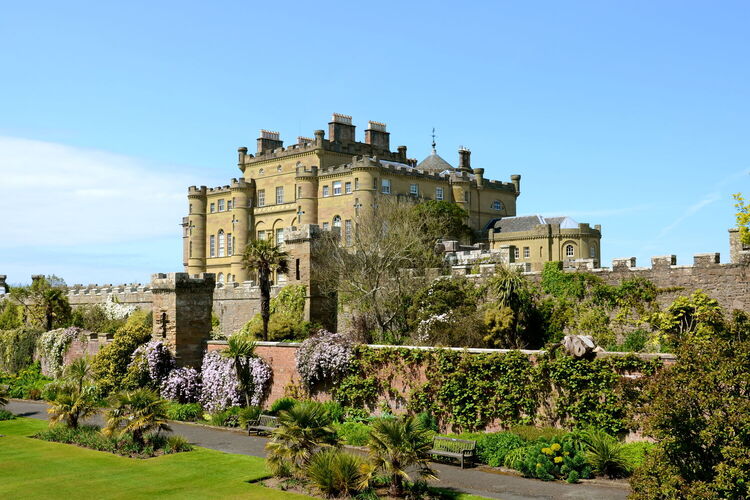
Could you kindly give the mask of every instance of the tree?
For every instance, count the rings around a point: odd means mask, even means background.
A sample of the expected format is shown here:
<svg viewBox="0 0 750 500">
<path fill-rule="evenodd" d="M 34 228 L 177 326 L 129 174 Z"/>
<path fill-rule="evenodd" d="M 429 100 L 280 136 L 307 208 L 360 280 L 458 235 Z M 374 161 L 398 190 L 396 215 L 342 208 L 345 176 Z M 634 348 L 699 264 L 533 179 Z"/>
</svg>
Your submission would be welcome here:
<svg viewBox="0 0 750 500">
<path fill-rule="evenodd" d="M 260 296 L 261 316 L 263 323 L 263 340 L 268 340 L 268 324 L 270 317 L 270 288 L 271 276 L 273 272 L 284 274 L 288 271 L 288 253 L 282 250 L 271 242 L 267 240 L 261 240 L 257 239 L 251 241 L 246 247 L 243 256 L 243 264 L 246 269 L 256 271 L 258 276 L 258 280 L 260 289 Z"/>
<path fill-rule="evenodd" d="M 232 359 L 238 379 L 238 384 L 240 392 L 244 395 L 246 406 L 250 406 L 250 402 L 252 386 L 252 376 L 248 360 L 250 358 L 255 357 L 255 343 L 244 337 L 237 335 L 233 335 L 228 340 L 228 345 L 226 349 L 221 351 L 221 355 L 226 358 Z"/>
<path fill-rule="evenodd" d="M 33 281 L 31 286 L 25 287 L 15 287 L 10 290 L 10 299 L 24 308 L 27 323 L 44 328 L 48 331 L 56 327 L 66 326 L 70 322 L 72 311 L 65 290 L 65 282 L 61 279 L 54 276 L 50 276 L 46 278 L 42 277 Z"/>
<path fill-rule="evenodd" d="M 737 223 L 740 233 L 740 241 L 745 245 L 750 245 L 750 205 L 746 204 L 740 192 L 733 195 L 733 196 L 736 201 L 735 206 L 738 211 L 736 214 Z"/>
<path fill-rule="evenodd" d="M 159 397 L 156 392 L 150 389 L 137 389 L 129 392 L 120 392 L 111 399 L 112 409 L 107 413 L 104 431 L 106 435 L 118 435 L 124 433 L 132 433 L 133 441 L 143 447 L 145 434 L 154 430 L 171 430 L 167 424 L 168 414 L 167 401 Z"/>
<path fill-rule="evenodd" d="M 66 381 L 73 384 L 79 392 L 83 390 L 85 382 L 89 381 L 93 376 L 93 371 L 90 363 L 88 357 L 81 357 L 72 361 L 64 370 L 63 376 Z"/>
<path fill-rule="evenodd" d="M 56 424 L 60 422 L 65 422 L 68 427 L 77 428 L 81 419 L 94 415 L 97 411 L 98 405 L 95 386 L 81 386 L 80 388 L 73 383 L 64 383 L 56 388 L 55 398 L 50 401 L 50 407 L 48 410 L 51 424 Z"/>
<path fill-rule="evenodd" d="M 437 238 L 448 239 L 453 239 L 461 241 L 471 240 L 473 233 L 472 229 L 465 223 L 469 215 L 464 210 L 454 203 L 446 201 L 430 200 L 414 206 L 413 213 L 415 219 L 421 226 L 421 233 L 427 238 L 433 240 L 428 242 L 432 246 Z"/>
<path fill-rule="evenodd" d="M 369 445 L 370 456 L 374 466 L 390 477 L 390 484 L 389 495 L 400 496 L 403 492 L 403 480 L 411 480 L 407 471 L 415 466 L 422 477 L 434 480 L 438 475 L 429 465 L 429 457 L 428 452 L 431 447 L 432 440 L 429 432 L 421 426 L 413 416 L 405 416 L 397 418 L 382 418 L 373 422 Z"/>
<path fill-rule="evenodd" d="M 645 406 L 641 409 L 646 433 L 657 440 L 656 448 L 647 454 L 645 464 L 636 472 L 631 482 L 634 499 L 690 498 L 739 499 L 750 496 L 750 340 L 736 340 L 735 334 L 728 329 L 710 338 L 708 342 L 682 341 L 676 351 L 677 360 L 674 365 L 659 371 L 649 384 L 644 395 Z M 747 339 L 747 331 L 741 338 Z"/>
<path fill-rule="evenodd" d="M 338 440 L 335 432 L 330 426 L 332 422 L 329 412 L 322 404 L 311 401 L 307 401 L 296 404 L 288 410 L 281 411 L 279 415 L 279 427 L 273 431 L 271 440 L 265 445 L 268 453 L 267 464 L 276 476 L 302 475 L 304 469 L 316 450 L 322 446 L 338 446 Z"/>
</svg>

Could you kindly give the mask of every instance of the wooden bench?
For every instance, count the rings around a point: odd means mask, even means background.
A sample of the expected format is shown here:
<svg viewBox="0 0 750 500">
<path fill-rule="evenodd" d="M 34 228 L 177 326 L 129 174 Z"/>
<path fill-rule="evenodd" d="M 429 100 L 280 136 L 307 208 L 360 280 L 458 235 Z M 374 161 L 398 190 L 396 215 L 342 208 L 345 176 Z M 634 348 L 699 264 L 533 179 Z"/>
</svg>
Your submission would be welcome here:
<svg viewBox="0 0 750 500">
<path fill-rule="evenodd" d="M 465 460 L 470 459 L 472 463 L 475 455 L 476 441 L 436 436 L 433 441 L 433 448 L 427 453 L 434 455 L 458 459 L 463 470 Z"/>
<path fill-rule="evenodd" d="M 259 435 L 261 432 L 270 433 L 275 429 L 279 427 L 279 422 L 278 417 L 267 415 L 261 414 L 258 419 L 249 425 L 248 426 L 248 433 L 254 432 Z"/>
</svg>

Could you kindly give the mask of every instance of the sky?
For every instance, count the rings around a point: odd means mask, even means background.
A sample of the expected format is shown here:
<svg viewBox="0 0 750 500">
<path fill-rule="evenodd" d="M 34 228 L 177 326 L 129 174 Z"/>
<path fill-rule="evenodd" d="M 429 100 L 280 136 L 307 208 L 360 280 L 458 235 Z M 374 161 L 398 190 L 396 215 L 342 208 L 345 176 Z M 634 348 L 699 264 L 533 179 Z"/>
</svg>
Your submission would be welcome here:
<svg viewBox="0 0 750 500">
<path fill-rule="evenodd" d="M 694 253 L 717 252 L 728 262 L 728 228 L 735 224 L 732 192 L 750 193 L 750 2 L 613 1 L 371 2 L 83 2 L 71 0 L 64 2 L 7 2 L 0 13 L 0 270 L 12 284 L 29 282 L 31 274 L 57 274 L 70 283 L 147 283 L 151 273 L 182 271 L 181 218 L 187 211 L 188 185 L 222 186 L 241 174 L 235 165 L 238 146 L 253 148 L 260 128 L 278 130 L 287 144 L 326 126 L 332 112 L 352 115 L 360 141 L 368 119 L 387 123 L 392 145 L 407 144 L 409 156 L 421 160 L 430 153 L 431 131 L 436 128 L 438 153 L 455 165 L 460 144 L 472 149 L 472 166 L 485 168 L 485 177 L 508 181 L 511 174 L 522 174 L 518 214 L 568 215 L 580 222 L 602 225 L 602 264 L 609 265 L 612 258 L 634 256 L 647 267 L 651 256 L 676 254 L 679 264 L 691 264 Z"/>
</svg>

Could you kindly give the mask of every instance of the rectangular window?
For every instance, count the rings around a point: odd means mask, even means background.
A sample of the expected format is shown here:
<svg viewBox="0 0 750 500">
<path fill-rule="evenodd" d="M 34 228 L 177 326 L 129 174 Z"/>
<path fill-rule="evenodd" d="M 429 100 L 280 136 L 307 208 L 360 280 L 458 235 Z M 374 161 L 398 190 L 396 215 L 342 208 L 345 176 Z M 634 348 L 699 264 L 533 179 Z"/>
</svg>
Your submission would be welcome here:
<svg viewBox="0 0 750 500">
<path fill-rule="evenodd" d="M 215 211 L 215 203 L 211 203 L 210 206 L 210 213 L 214 213 Z"/>
<path fill-rule="evenodd" d="M 464 200 L 465 202 L 469 202 L 470 200 L 470 192 L 466 191 L 464 193 Z"/>
<path fill-rule="evenodd" d="M 350 220 L 345 220 L 345 241 L 347 246 L 351 246 L 352 242 L 352 221 Z"/>
<path fill-rule="evenodd" d="M 223 231 L 219 231 L 218 240 L 218 256 L 220 257 L 224 257 L 225 255 L 225 235 Z"/>
<path fill-rule="evenodd" d="M 265 240 L 266 238 L 266 232 L 264 231 L 258 231 L 258 240 Z"/>
<path fill-rule="evenodd" d="M 221 199 L 222 200 L 218 200 L 218 210 L 219 212 L 223 212 L 225 209 L 225 200 Z"/>
<path fill-rule="evenodd" d="M 345 193 L 347 194 L 351 194 L 352 192 L 352 187 L 351 182 L 346 182 L 345 185 Z"/>
<path fill-rule="evenodd" d="M 233 237 L 231 233 L 227 233 L 227 255 L 232 257 L 233 253 Z"/>
<path fill-rule="evenodd" d="M 262 207 L 265 206 L 265 189 L 261 189 L 257 191 L 258 203 L 258 207 Z"/>
<path fill-rule="evenodd" d="M 323 222 L 322 226 L 323 230 L 329 230 L 330 225 L 329 224 L 328 222 Z"/>
<path fill-rule="evenodd" d="M 276 231 L 276 235 L 275 242 L 277 246 L 283 245 L 284 241 L 283 228 L 277 228 Z"/>
<path fill-rule="evenodd" d="M 215 250 L 216 252 L 215 243 L 215 235 L 210 235 L 209 239 L 210 247 L 210 257 L 215 257 Z"/>
<path fill-rule="evenodd" d="M 518 247 L 514 247 L 514 259 L 519 259 L 519 249 Z"/>
<path fill-rule="evenodd" d="M 437 187 L 435 193 L 436 200 L 441 201 L 444 199 L 444 192 L 442 187 Z"/>
<path fill-rule="evenodd" d="M 284 188 L 283 186 L 279 186 L 277 187 L 276 188 L 276 204 L 283 204 L 284 202 Z"/>
<path fill-rule="evenodd" d="M 324 185 L 322 189 L 322 196 L 324 197 L 328 197 L 329 195 L 329 187 L 328 185 Z"/>
<path fill-rule="evenodd" d="M 354 182 L 354 186 L 355 190 L 358 190 L 359 188 L 359 179 L 357 178 L 355 178 Z"/>
<path fill-rule="evenodd" d="M 233 200 L 228 200 L 227 203 L 227 210 L 232 210 L 233 206 L 234 205 Z"/>
<path fill-rule="evenodd" d="M 295 266 L 295 272 L 296 280 L 300 281 L 300 259 L 296 259 Z"/>
<path fill-rule="evenodd" d="M 415 196 L 419 194 L 419 191 L 418 184 L 411 184 L 410 187 L 410 194 Z"/>
<path fill-rule="evenodd" d="M 378 189 L 378 180 L 377 178 L 373 178 L 373 189 L 376 190 Z"/>
<path fill-rule="evenodd" d="M 529 258 L 530 256 L 530 248 L 528 247 L 524 247 L 523 254 L 524 254 L 524 258 Z"/>
<path fill-rule="evenodd" d="M 360 206 L 359 199 L 357 198 L 355 198 L 354 209 L 355 207 L 355 216 L 359 216 L 360 212 Z"/>
<path fill-rule="evenodd" d="M 391 192 L 391 181 L 388 179 L 382 179 L 382 193 L 385 194 L 390 194 Z"/>
<path fill-rule="evenodd" d="M 303 187 L 299 186 L 297 188 L 297 198 L 301 198 L 302 196 L 302 188 Z"/>
<path fill-rule="evenodd" d="M 332 185 L 333 187 L 333 194 L 334 196 L 341 195 L 342 193 L 342 185 L 341 181 L 334 181 Z"/>
</svg>

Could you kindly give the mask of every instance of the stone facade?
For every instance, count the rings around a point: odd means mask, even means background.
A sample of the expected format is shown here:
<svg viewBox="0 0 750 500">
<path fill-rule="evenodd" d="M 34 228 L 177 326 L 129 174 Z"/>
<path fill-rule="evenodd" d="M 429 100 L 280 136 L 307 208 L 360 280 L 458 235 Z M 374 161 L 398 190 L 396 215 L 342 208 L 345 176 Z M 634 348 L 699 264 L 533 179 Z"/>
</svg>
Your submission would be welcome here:
<svg viewBox="0 0 750 500">
<path fill-rule="evenodd" d="M 212 302 L 215 279 L 214 274 L 206 273 L 192 277 L 185 273 L 171 273 L 167 274 L 153 274 L 151 284 L 152 295 L 153 329 L 152 338 L 164 340 L 173 349 L 178 366 L 190 366 L 200 370 L 206 343 L 210 339 Z"/>
<path fill-rule="evenodd" d="M 225 186 L 213 188 L 191 186 L 188 190 L 188 216 L 183 219 L 184 266 L 187 273 L 214 272 L 218 282 L 244 282 L 252 277 L 242 268 L 241 253 L 247 242 L 253 239 L 271 239 L 282 245 L 285 228 L 311 224 L 327 229 L 339 228 L 343 244 L 350 244 L 357 223 L 366 223 L 368 209 L 382 196 L 418 202 L 433 199 L 441 199 L 453 202 L 465 209 L 468 215 L 467 223 L 483 237 L 485 226 L 498 217 L 514 216 L 516 212 L 516 199 L 520 193 L 520 175 L 511 176 L 511 183 L 484 179 L 484 169 L 471 167 L 469 150 L 460 148 L 458 167 L 453 167 L 435 153 L 419 164 L 407 156 L 407 147 L 399 146 L 396 152 L 390 151 L 390 139 L 385 124 L 369 121 L 364 142 L 358 142 L 351 117 L 335 114 L 330 122 L 328 140 L 323 130 L 316 131 L 313 138 L 300 137 L 296 144 L 284 148 L 278 133 L 262 130 L 254 156 L 244 147 L 239 149 L 238 167 L 244 176 Z"/>
</svg>

